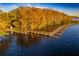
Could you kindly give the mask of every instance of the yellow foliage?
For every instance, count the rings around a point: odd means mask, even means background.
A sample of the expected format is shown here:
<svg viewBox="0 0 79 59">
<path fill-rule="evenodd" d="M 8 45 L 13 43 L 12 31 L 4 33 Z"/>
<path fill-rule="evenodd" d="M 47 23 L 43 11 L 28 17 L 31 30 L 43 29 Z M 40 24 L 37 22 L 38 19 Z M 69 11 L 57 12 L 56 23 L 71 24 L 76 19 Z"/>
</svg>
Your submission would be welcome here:
<svg viewBox="0 0 79 59">
<path fill-rule="evenodd" d="M 7 21 L 1 20 L 0 21 L 0 29 L 8 28 L 7 27 Z"/>
</svg>

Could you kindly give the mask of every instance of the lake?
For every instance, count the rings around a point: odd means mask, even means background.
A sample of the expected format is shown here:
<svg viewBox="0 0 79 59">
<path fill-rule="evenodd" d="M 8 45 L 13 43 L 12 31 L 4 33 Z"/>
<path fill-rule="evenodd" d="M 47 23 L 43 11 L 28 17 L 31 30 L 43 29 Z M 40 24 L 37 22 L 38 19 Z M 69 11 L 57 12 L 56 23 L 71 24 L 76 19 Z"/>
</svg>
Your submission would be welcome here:
<svg viewBox="0 0 79 59">
<path fill-rule="evenodd" d="M 74 18 L 71 20 L 79 20 L 79 18 Z"/>
<path fill-rule="evenodd" d="M 0 36 L 0 55 L 5 56 L 70 56 L 75 55 L 73 56 L 78 55 L 79 57 L 79 25 L 73 25 L 71 26 L 64 32 L 60 38 L 55 38 L 43 36 L 35 34 L 30 34 L 32 35 L 28 34 L 27 36 L 23 34 L 19 33 L 15 33 L 10 35 L 2 36 Z"/>
</svg>

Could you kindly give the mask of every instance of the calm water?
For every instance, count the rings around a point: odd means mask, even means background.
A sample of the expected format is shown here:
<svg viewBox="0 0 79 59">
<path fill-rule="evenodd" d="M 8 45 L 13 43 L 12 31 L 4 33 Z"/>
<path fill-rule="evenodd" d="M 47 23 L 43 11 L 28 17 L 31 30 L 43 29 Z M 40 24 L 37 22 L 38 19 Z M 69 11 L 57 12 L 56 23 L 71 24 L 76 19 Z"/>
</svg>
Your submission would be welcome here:
<svg viewBox="0 0 79 59">
<path fill-rule="evenodd" d="M 79 25 L 72 25 L 74 26 L 70 26 L 63 34 L 58 40 L 58 38 L 54 38 L 42 36 L 35 34 L 34 36 L 33 34 L 31 35 L 25 36 L 27 35 L 16 33 L 12 34 L 14 35 L 2 36 L 0 38 L 0 55 L 14 55 L 12 56 L 16 55 L 20 55 L 23 56 L 21 55 L 27 56 L 25 55 L 34 56 L 38 56 L 36 55 L 41 56 L 48 55 L 52 56 L 53 55 L 57 56 L 62 55 L 60 56 L 65 55 L 79 55 Z"/>
<path fill-rule="evenodd" d="M 73 20 L 79 20 L 79 18 L 73 18 Z"/>
</svg>

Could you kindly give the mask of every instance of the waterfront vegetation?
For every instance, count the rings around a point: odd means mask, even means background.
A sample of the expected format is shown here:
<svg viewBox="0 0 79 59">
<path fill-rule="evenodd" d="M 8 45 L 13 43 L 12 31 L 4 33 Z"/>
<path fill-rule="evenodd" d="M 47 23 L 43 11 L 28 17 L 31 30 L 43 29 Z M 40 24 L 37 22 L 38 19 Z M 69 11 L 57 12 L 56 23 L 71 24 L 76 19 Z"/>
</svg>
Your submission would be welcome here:
<svg viewBox="0 0 79 59">
<path fill-rule="evenodd" d="M 16 32 L 16 31 L 23 32 L 27 32 L 28 30 L 35 31 L 43 31 L 50 32 L 61 26 L 65 24 L 71 24 L 77 22 L 75 21 L 76 22 L 73 21 L 71 16 L 66 14 L 62 12 L 57 11 L 52 9 L 44 9 L 32 7 L 22 7 L 24 6 L 17 8 L 8 12 L 2 12 L 4 11 L 0 10 L 0 29 L 11 29 Z M 0 31 L 0 35 L 3 35 L 7 33 L 4 31 Z M 78 21 L 77 23 L 79 23 Z"/>
</svg>

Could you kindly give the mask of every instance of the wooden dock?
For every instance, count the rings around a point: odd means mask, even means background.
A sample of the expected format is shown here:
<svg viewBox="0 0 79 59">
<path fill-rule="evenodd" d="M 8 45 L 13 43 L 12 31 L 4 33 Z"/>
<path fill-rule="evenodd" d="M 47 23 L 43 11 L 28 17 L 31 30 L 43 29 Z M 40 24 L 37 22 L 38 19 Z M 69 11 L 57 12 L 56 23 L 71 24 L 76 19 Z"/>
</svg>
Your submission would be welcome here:
<svg viewBox="0 0 79 59">
<path fill-rule="evenodd" d="M 60 27 L 51 32 L 38 31 L 29 31 L 27 32 L 32 33 L 42 35 L 53 37 L 57 37 L 57 38 L 62 35 L 62 33 L 66 30 L 69 25 L 64 25 Z"/>
<path fill-rule="evenodd" d="M 69 25 L 70 24 L 66 25 L 63 25 L 56 29 L 51 32 L 38 31 L 27 31 L 27 33 L 18 31 L 14 31 L 10 29 L 3 29 L 3 31 L 7 31 L 19 33 L 27 34 L 28 33 L 41 35 L 53 37 L 58 37 L 62 35 L 62 34 Z M 2 30 L 1 28 L 0 30 Z"/>
</svg>

